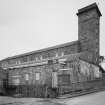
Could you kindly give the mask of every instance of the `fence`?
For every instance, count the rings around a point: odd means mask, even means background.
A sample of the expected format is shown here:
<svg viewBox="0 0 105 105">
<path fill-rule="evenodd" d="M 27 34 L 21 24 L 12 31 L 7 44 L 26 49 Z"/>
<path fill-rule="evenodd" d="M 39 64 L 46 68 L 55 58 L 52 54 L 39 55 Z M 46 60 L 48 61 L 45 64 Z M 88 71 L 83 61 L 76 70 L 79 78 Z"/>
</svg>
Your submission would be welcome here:
<svg viewBox="0 0 105 105">
<path fill-rule="evenodd" d="M 81 91 L 85 91 L 88 90 L 86 91 L 93 89 L 101 88 L 101 87 L 105 86 L 105 79 L 97 79 L 95 80 L 88 81 L 84 82 L 81 82 L 73 83 L 69 85 L 64 85 L 58 86 L 58 92 L 60 95 L 68 93 L 72 93 Z"/>
<path fill-rule="evenodd" d="M 9 86 L 7 90 L 8 90 L 8 95 L 16 95 L 20 97 L 38 97 L 36 98 L 40 97 L 44 97 L 42 98 L 47 97 L 56 97 L 58 95 L 62 95 L 68 93 L 72 93 L 70 94 L 77 92 L 84 91 L 88 91 L 92 89 L 94 89 L 92 90 L 98 89 L 104 86 L 105 86 L 105 75 L 104 73 L 102 77 L 104 78 L 92 80 L 89 81 L 81 82 L 72 83 L 68 85 L 59 85 L 58 88 L 53 88 L 49 87 L 46 85 L 36 85 L 38 86 L 32 85 L 23 85 L 13 86 Z"/>
<path fill-rule="evenodd" d="M 46 93 L 47 95 L 46 91 L 47 93 L 46 88 L 46 87 L 44 84 L 43 86 L 39 85 L 38 86 L 32 85 L 20 85 L 16 86 L 9 86 L 8 91 L 8 95 L 19 97 L 38 97 L 36 98 L 41 97 L 46 97 Z"/>
</svg>

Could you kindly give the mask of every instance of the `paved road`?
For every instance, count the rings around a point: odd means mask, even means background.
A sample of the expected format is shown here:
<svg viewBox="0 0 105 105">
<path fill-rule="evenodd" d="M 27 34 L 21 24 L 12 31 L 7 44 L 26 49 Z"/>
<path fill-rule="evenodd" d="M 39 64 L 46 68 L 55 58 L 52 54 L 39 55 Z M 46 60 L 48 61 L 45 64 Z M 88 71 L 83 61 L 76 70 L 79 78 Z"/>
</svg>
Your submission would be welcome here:
<svg viewBox="0 0 105 105">
<path fill-rule="evenodd" d="M 101 91 L 103 92 L 99 92 L 90 94 L 77 97 L 72 98 L 68 98 L 64 100 L 61 100 L 61 102 L 65 103 L 67 105 L 105 105 L 105 91 Z"/>
<path fill-rule="evenodd" d="M 64 99 L 48 99 L 32 98 L 18 98 L 4 97 L 0 97 L 0 105 L 105 105 L 105 91 L 101 91 L 103 92 L 99 92 L 90 94 L 77 97 Z"/>
<path fill-rule="evenodd" d="M 105 91 L 101 91 L 103 92 L 99 92 L 90 94 L 77 97 L 65 99 L 66 100 L 61 100 L 61 102 L 65 103 L 67 105 L 105 105 Z"/>
</svg>

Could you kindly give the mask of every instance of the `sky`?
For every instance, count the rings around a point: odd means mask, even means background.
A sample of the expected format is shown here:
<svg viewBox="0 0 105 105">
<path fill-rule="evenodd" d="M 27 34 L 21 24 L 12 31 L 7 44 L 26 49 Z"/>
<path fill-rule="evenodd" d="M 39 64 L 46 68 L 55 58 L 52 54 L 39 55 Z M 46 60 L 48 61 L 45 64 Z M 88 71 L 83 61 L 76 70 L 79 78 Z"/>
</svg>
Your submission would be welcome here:
<svg viewBox="0 0 105 105">
<path fill-rule="evenodd" d="M 68 42 L 74 41 L 78 39 L 78 18 L 76 15 L 79 9 L 88 5 L 95 2 L 97 3 L 102 14 L 102 16 L 100 20 L 100 55 L 101 55 L 105 56 L 105 47 L 104 49 L 105 41 L 105 0 L 0 0 L 0 60 L 5 58 L 8 57 L 20 54 L 25 53 L 36 50 L 61 44 Z"/>
</svg>

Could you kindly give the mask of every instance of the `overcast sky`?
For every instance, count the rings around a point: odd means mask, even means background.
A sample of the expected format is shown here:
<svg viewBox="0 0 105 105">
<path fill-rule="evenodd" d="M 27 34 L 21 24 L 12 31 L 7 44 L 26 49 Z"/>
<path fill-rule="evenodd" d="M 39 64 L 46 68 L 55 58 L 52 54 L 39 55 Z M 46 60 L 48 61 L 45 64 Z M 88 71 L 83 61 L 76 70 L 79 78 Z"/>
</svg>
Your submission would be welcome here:
<svg viewBox="0 0 105 105">
<path fill-rule="evenodd" d="M 97 2 L 97 3 L 102 14 L 100 25 L 100 42 L 101 40 L 100 47 L 100 53 L 105 56 L 105 7 L 105 0 L 0 0 L 0 59 L 7 57 L 24 53 L 44 48 L 64 43 L 73 41 L 78 39 L 78 18 L 76 14 L 80 8 L 84 7 L 92 3 Z"/>
</svg>

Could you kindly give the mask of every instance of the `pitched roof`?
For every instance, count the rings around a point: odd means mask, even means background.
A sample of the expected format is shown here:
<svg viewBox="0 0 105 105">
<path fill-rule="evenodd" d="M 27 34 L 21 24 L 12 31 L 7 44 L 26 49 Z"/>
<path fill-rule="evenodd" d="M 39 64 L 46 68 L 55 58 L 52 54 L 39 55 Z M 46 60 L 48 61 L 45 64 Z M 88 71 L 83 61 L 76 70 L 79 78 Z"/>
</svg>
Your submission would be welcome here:
<svg viewBox="0 0 105 105">
<path fill-rule="evenodd" d="M 78 40 L 76 41 L 74 41 L 62 44 L 50 47 L 38 50 L 26 53 L 17 55 L 10 57 L 8 57 L 0 61 L 12 59 L 14 59 L 18 57 L 20 57 L 30 55 L 36 53 L 38 53 L 46 51 L 55 49 L 64 47 L 69 46 L 76 44 L 80 43 L 79 42 Z"/>
</svg>

